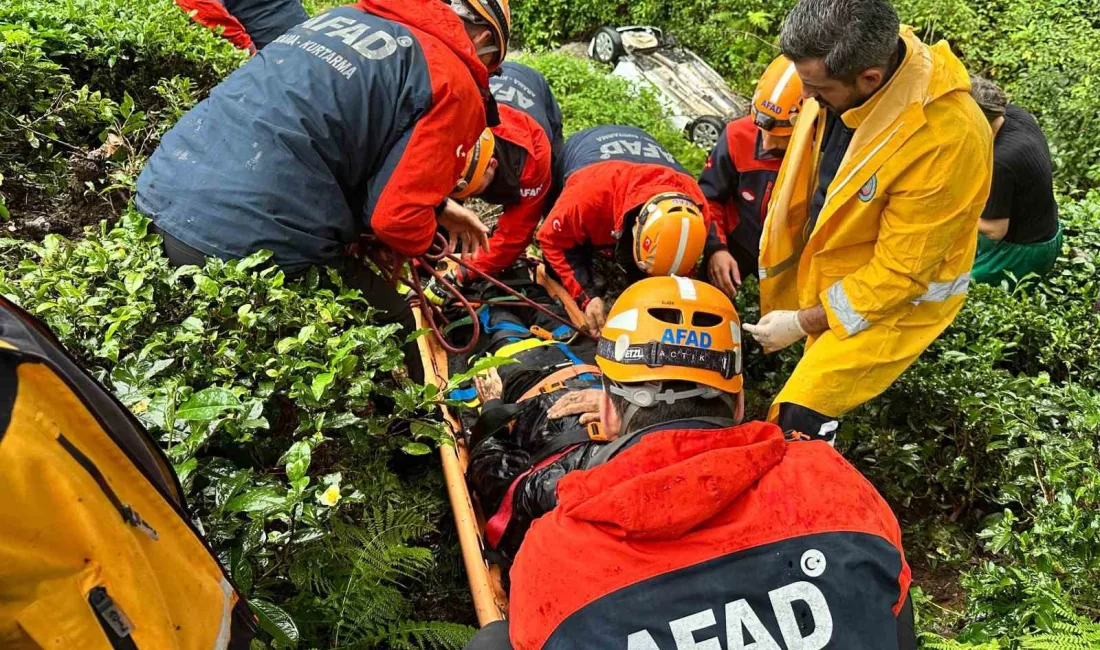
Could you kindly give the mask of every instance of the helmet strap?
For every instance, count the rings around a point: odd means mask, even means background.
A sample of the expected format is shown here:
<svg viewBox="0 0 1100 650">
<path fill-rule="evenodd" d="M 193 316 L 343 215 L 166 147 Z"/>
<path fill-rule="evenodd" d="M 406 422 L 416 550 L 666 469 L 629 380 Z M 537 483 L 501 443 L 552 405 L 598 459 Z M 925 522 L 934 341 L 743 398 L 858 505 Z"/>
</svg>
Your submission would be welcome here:
<svg viewBox="0 0 1100 650">
<path fill-rule="evenodd" d="M 699 384 L 695 388 L 683 391 L 663 390 L 663 383 L 648 383 L 637 385 L 621 385 L 616 383 L 608 382 L 607 389 L 611 394 L 621 397 L 627 401 L 629 405 L 622 417 L 622 430 L 627 432 L 630 428 L 630 422 L 640 409 L 655 406 L 659 402 L 670 404 L 683 400 L 698 397 L 704 399 L 720 399 L 730 407 L 731 412 L 735 412 L 737 408 L 736 403 L 730 394 L 715 388 Z"/>
</svg>

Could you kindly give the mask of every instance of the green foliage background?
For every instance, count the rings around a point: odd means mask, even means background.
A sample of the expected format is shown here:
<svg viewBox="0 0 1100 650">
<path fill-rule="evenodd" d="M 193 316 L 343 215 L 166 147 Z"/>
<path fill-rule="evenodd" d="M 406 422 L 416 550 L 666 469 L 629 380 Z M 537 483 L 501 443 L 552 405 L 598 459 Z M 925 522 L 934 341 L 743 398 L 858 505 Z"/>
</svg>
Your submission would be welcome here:
<svg viewBox="0 0 1100 650">
<path fill-rule="evenodd" d="M 470 634 L 471 610 L 432 448 L 441 435 L 431 408 L 439 393 L 406 382 L 393 330 L 375 325 L 363 299 L 323 272 L 292 285 L 261 256 L 175 271 L 168 266 L 146 221 L 127 207 L 134 179 L 163 132 L 245 58 L 228 44 L 193 24 L 168 0 L 12 0 L 0 6 L 0 234 L 6 224 L 16 239 L 0 240 L 0 290 L 45 319 L 77 356 L 141 418 L 177 463 L 198 522 L 258 612 L 265 631 L 256 648 L 459 648 Z M 1039 114 L 1054 146 L 1067 240 L 1053 278 L 1040 288 L 975 288 L 955 324 L 892 389 L 845 420 L 840 447 L 890 499 L 903 522 L 910 562 L 914 565 L 924 648 L 1097 648 L 1100 584 L 1100 192 L 1096 46 L 1100 7 L 1089 0 L 997 0 L 979 5 L 959 0 L 901 0 L 899 10 L 927 39 L 948 38 L 970 67 L 1002 82 L 1014 100 Z M 546 73 L 562 105 L 567 133 L 608 122 L 635 124 L 655 133 L 691 170 L 699 171 L 705 156 L 666 123 L 657 101 L 583 60 L 539 49 L 591 33 L 602 24 L 657 23 L 673 31 L 747 92 L 772 55 L 779 22 L 792 0 L 768 3 L 757 0 L 512 0 L 524 60 Z M 769 358 L 750 348 L 748 367 L 750 410 L 759 417 L 796 362 L 798 350 Z M 755 289 L 750 282 L 737 305 L 745 320 L 756 320 Z M 39 217 L 70 237 L 42 236 L 24 226 Z"/>
</svg>

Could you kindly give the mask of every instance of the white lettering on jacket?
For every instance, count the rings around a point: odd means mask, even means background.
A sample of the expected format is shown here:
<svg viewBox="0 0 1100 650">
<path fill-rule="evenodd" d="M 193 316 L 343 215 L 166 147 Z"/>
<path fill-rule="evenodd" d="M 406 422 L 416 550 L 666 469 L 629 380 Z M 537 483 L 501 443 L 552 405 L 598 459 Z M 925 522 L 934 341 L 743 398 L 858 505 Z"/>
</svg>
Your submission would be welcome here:
<svg viewBox="0 0 1100 650">
<path fill-rule="evenodd" d="M 782 638 L 782 646 L 770 633 L 745 598 L 725 604 L 726 642 L 725 649 L 716 635 L 697 641 L 697 634 L 715 626 L 716 618 L 713 608 L 668 622 L 668 626 L 675 644 L 675 650 L 822 650 L 833 638 L 833 619 L 824 594 L 812 583 L 801 581 L 770 591 L 768 595 Z M 643 629 L 629 635 L 626 640 L 627 650 L 673 650 L 661 648 L 648 630 Z M 793 605 L 797 600 L 808 605 L 813 621 L 813 631 L 807 636 L 803 636 Z"/>
<path fill-rule="evenodd" d="M 601 159 L 606 160 L 616 156 L 621 156 L 625 154 L 658 160 L 663 159 L 670 163 L 676 162 L 672 154 L 656 143 L 643 141 L 635 138 L 619 138 L 619 139 L 606 142 L 600 145 Z"/>
</svg>

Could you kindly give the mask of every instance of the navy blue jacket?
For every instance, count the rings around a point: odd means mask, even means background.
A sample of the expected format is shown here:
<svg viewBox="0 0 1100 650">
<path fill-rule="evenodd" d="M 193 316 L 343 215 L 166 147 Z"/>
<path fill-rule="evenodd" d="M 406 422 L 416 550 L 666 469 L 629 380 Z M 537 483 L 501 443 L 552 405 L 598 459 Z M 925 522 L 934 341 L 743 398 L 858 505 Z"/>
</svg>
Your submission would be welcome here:
<svg viewBox="0 0 1100 650">
<path fill-rule="evenodd" d="M 508 105 L 533 117 L 545 131 L 555 156 L 560 152 L 564 144 L 563 127 L 563 119 L 560 107 L 546 79 L 540 72 L 523 64 L 506 61 L 501 65 L 499 74 L 490 79 L 490 87 L 496 101 L 500 104 Z"/>
<path fill-rule="evenodd" d="M 484 129 L 488 77 L 459 18 L 439 0 L 364 0 L 357 5 L 341 7 L 294 27 L 230 76 L 167 133 L 138 180 L 136 206 L 161 229 L 206 254 L 237 259 L 261 249 L 273 250 L 275 262 L 290 272 L 333 261 L 363 232 L 370 228 L 382 242 L 402 255 L 419 255 L 429 247 L 436 230 L 435 208 L 452 192 L 464 164 L 465 151 Z"/>
<path fill-rule="evenodd" d="M 250 36 L 256 48 L 261 49 L 280 36 L 309 18 L 304 9 L 301 0 L 223 0 L 226 10 L 240 21 Z"/>
</svg>

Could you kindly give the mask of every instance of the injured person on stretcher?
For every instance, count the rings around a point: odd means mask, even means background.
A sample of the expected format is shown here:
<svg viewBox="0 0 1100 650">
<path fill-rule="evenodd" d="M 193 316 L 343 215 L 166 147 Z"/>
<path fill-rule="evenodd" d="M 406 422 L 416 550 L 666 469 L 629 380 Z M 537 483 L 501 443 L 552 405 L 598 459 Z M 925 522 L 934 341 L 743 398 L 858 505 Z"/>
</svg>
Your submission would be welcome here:
<svg viewBox="0 0 1100 650">
<path fill-rule="evenodd" d="M 489 624 L 472 639 L 469 649 L 580 649 L 669 650 L 687 648 L 782 650 L 916 650 L 907 567 L 896 517 L 874 488 L 826 442 L 764 422 L 743 423 L 740 322 L 729 298 L 709 285 L 675 276 L 644 279 L 627 289 L 614 304 L 598 344 L 573 345 L 531 337 L 523 315 L 497 308 L 480 312 L 488 340 L 481 350 L 518 361 L 480 379 L 468 394 L 451 397 L 472 400 L 476 391 L 484 402 L 473 426 L 467 478 L 487 517 L 486 541 L 510 569 L 508 620 Z"/>
</svg>

